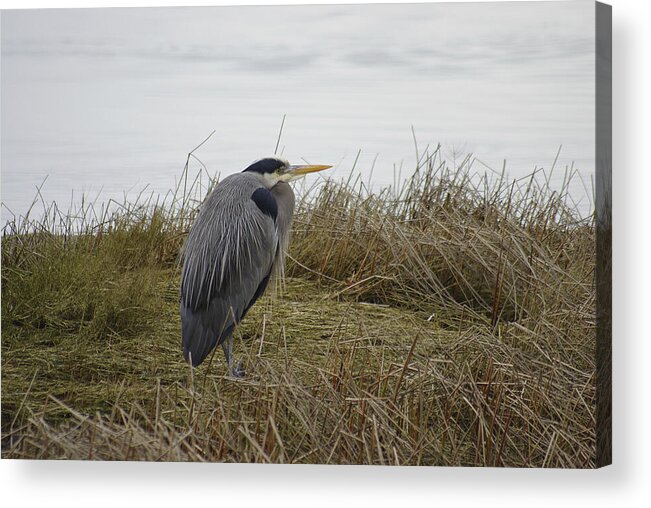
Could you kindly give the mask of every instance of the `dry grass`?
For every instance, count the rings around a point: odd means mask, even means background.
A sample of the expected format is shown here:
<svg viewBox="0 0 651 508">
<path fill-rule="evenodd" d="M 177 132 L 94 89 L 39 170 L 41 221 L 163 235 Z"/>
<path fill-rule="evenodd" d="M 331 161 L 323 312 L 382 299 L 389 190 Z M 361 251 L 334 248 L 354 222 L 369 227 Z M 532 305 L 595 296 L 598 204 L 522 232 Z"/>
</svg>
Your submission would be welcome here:
<svg viewBox="0 0 651 508">
<path fill-rule="evenodd" d="M 92 203 L 64 215 L 50 205 L 44 218 L 14 220 L 5 229 L 2 244 L 2 458 L 61 458 L 115 460 L 232 461 L 245 462 L 556 467 L 595 467 L 595 241 L 592 220 L 580 220 L 563 193 L 552 193 L 541 174 L 519 181 L 474 178 L 466 162 L 449 171 L 437 152 L 423 156 L 419 169 L 402 187 L 369 192 L 361 181 L 327 182 L 309 191 L 298 205 L 284 288 L 277 297 L 266 297 L 254 307 L 237 332 L 237 354 L 244 357 L 248 375 L 244 380 L 229 379 L 219 354 L 193 372 L 181 361 L 177 255 L 197 205 L 212 182 L 182 178 L 178 191 L 159 203 L 141 198 L 136 204 L 105 207 L 96 213 Z"/>
</svg>

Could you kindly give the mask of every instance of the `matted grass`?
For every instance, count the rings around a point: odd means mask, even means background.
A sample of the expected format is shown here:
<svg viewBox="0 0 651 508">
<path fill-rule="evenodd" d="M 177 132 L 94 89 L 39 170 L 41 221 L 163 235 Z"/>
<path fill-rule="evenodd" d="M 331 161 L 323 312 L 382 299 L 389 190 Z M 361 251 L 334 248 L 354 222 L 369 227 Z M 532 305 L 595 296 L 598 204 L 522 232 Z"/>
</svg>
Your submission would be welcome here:
<svg viewBox="0 0 651 508">
<path fill-rule="evenodd" d="M 518 181 L 480 179 L 470 173 L 468 163 L 449 171 L 437 152 L 424 155 L 417 171 L 402 187 L 369 192 L 360 180 L 323 183 L 309 190 L 298 204 L 284 283 L 256 304 L 236 332 L 236 356 L 243 357 L 248 376 L 240 381 L 228 378 L 220 351 L 193 372 L 182 360 L 178 306 L 178 255 L 197 206 L 213 182 L 189 181 L 185 172 L 180 189 L 162 202 L 144 201 L 96 210 L 88 203 L 74 213 L 63 214 L 50 205 L 44 218 L 14 220 L 5 228 L 2 244 L 2 458 L 61 458 L 119 460 L 175 460 L 308 463 L 578 467 L 595 466 L 595 245 L 592 219 L 581 220 L 563 192 L 553 193 L 540 174 Z"/>
</svg>

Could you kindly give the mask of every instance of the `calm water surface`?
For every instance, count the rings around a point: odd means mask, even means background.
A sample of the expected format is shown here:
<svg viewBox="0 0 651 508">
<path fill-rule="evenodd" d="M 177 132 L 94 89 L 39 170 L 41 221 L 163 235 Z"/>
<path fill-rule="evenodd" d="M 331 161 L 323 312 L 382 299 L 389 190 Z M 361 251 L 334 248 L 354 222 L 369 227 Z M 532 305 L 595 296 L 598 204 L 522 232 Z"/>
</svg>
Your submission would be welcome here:
<svg viewBox="0 0 651 508">
<path fill-rule="evenodd" d="M 508 173 L 515 178 L 529 173 L 537 165 L 548 169 L 562 143 L 558 169 L 574 163 L 584 178 L 574 180 L 570 192 L 584 214 L 591 212 L 591 179 L 594 172 L 594 16 L 591 2 L 532 3 L 220 8 L 15 11 L 2 13 L 2 156 L 2 220 L 25 212 L 35 196 L 35 189 L 48 177 L 41 191 L 45 199 L 69 204 L 72 195 L 122 199 L 126 190 L 135 196 L 144 186 L 162 194 L 174 186 L 181 173 L 187 152 L 214 130 L 215 134 L 197 154 L 211 173 L 225 175 L 242 170 L 250 161 L 273 153 L 282 116 L 287 115 L 281 146 L 289 161 L 334 164 L 329 177 L 347 176 L 360 149 L 357 167 L 366 179 L 375 160 L 373 179 L 377 186 L 394 183 L 396 166 L 403 165 L 402 177 L 416 166 L 411 126 L 415 129 L 420 149 L 439 143 L 451 164 L 469 153 L 499 170 L 506 158 Z M 551 182 L 560 187 L 564 172 L 558 170 Z"/>
</svg>

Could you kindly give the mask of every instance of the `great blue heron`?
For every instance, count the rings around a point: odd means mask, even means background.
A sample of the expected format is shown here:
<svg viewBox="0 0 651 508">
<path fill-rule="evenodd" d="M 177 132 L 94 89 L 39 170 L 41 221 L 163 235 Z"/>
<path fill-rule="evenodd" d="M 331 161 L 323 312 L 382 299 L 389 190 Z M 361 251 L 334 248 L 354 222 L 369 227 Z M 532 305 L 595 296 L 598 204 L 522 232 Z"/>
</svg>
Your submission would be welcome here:
<svg viewBox="0 0 651 508">
<path fill-rule="evenodd" d="M 232 355 L 232 334 L 234 329 L 257 299 L 264 293 L 272 273 L 282 273 L 294 208 L 294 194 L 288 182 L 310 173 L 330 168 L 326 165 L 291 165 L 283 158 L 271 157 L 257 161 L 241 172 L 227 177 L 218 184 L 203 204 L 192 226 L 184 246 L 184 261 L 182 273 L 180 310 L 182 323 L 182 340 L 184 356 L 194 367 L 198 366 L 217 345 L 222 346 L 231 375 L 239 377 L 244 375 L 240 362 L 234 369 Z"/>
</svg>

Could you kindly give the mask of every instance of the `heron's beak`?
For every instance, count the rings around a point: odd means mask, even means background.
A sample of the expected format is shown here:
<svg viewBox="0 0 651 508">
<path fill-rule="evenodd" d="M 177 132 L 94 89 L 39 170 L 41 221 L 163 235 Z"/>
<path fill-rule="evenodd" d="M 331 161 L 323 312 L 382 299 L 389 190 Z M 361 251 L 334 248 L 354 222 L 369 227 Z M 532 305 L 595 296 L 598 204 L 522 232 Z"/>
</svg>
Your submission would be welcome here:
<svg viewBox="0 0 651 508">
<path fill-rule="evenodd" d="M 296 177 L 301 176 L 306 174 L 320 171 L 328 169 L 333 166 L 327 165 L 291 165 L 287 171 L 292 177 Z"/>
</svg>

